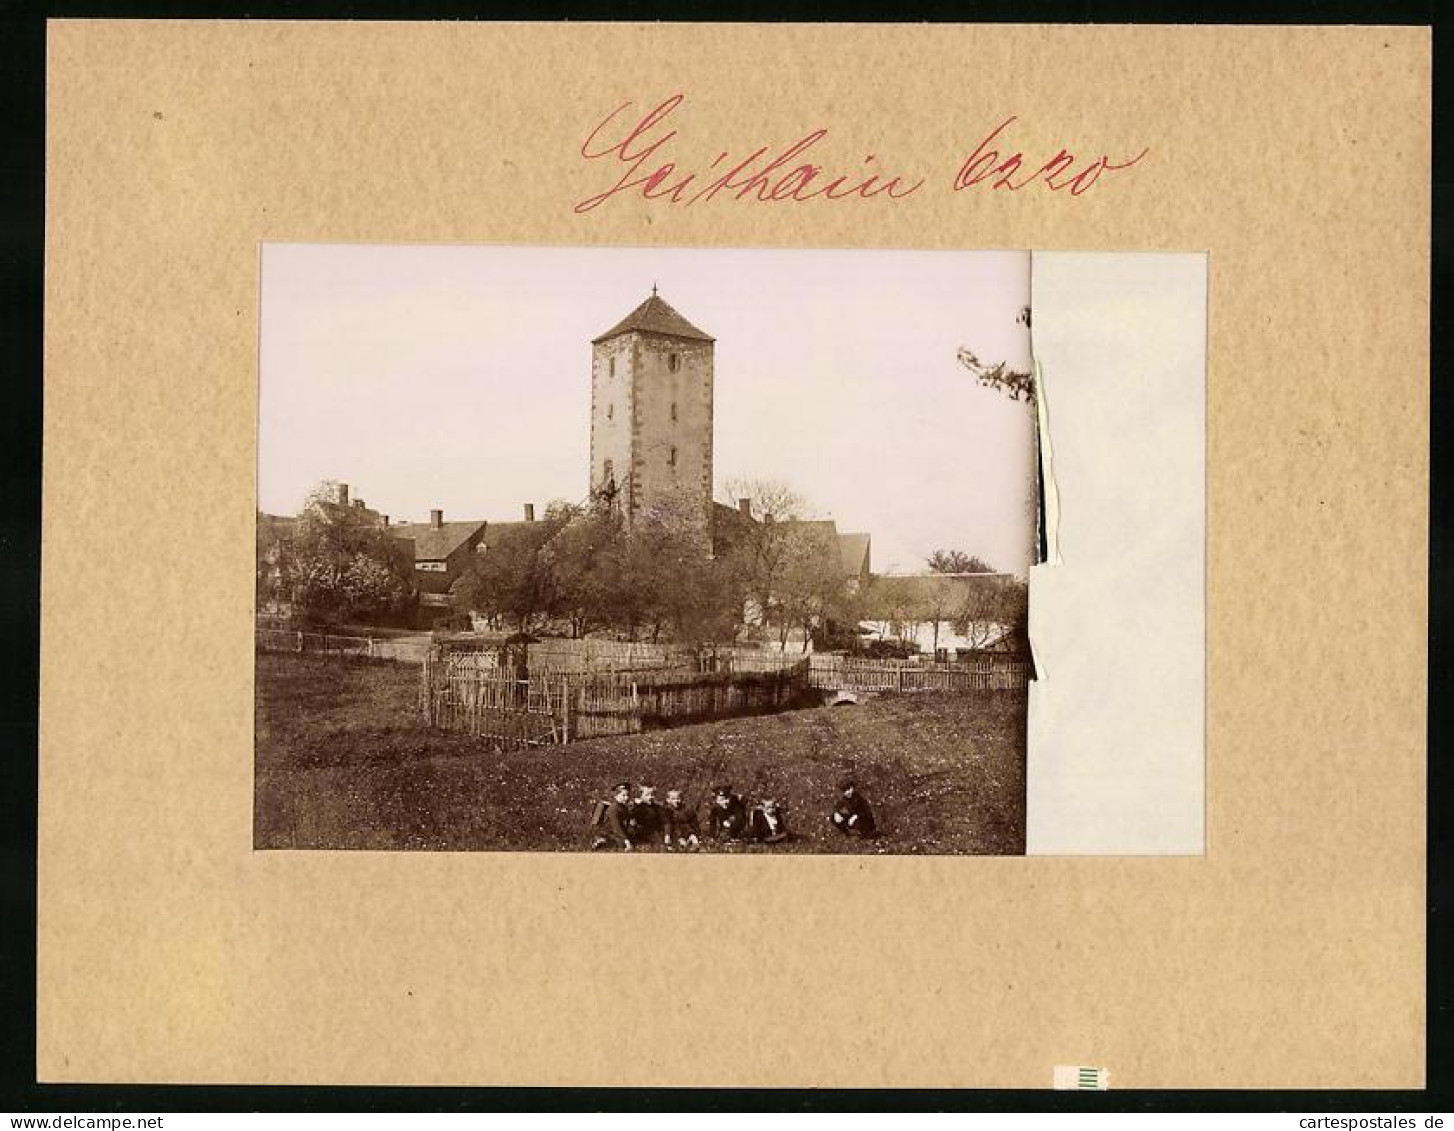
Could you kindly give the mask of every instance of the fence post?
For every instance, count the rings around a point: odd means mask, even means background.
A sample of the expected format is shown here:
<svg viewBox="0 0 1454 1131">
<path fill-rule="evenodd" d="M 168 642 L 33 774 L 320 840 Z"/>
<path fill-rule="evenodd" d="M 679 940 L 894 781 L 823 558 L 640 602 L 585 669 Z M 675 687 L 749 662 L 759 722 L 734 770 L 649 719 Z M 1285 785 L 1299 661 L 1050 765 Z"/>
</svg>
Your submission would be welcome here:
<svg viewBox="0 0 1454 1131">
<path fill-rule="evenodd" d="M 569 677 L 563 672 L 561 678 L 562 712 L 562 744 L 570 744 L 570 719 L 571 699 L 569 683 Z"/>
<path fill-rule="evenodd" d="M 304 633 L 300 630 L 297 634 L 297 652 L 301 654 L 304 650 Z"/>
<path fill-rule="evenodd" d="M 367 654 L 368 658 L 374 658 L 374 640 L 371 636 L 367 638 Z"/>
</svg>

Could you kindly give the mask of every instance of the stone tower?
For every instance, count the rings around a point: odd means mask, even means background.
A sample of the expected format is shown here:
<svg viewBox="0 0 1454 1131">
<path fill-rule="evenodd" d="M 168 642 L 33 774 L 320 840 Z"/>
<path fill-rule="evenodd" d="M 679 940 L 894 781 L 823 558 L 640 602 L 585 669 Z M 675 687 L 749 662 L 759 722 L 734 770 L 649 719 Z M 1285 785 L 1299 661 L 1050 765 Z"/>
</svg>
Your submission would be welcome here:
<svg viewBox="0 0 1454 1131">
<path fill-rule="evenodd" d="M 707 540 L 712 502 L 713 472 L 712 452 L 714 339 L 679 315 L 653 288 L 650 297 L 593 342 L 590 465 L 590 485 L 593 498 L 607 497 L 618 503 L 629 525 L 653 514 L 698 531 Z"/>
</svg>

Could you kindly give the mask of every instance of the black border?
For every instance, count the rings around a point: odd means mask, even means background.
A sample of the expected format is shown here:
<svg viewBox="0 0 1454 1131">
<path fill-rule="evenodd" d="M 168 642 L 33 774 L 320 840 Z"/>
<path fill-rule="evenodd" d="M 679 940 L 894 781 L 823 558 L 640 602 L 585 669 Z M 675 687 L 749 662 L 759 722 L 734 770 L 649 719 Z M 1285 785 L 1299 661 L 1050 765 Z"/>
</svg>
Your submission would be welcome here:
<svg viewBox="0 0 1454 1131">
<path fill-rule="evenodd" d="M 1410 24 L 1435 28 L 1432 374 L 1452 373 L 1449 285 L 1454 266 L 1452 147 L 1436 127 L 1447 119 L 1448 83 L 1441 80 L 1450 40 L 1449 27 L 1436 19 L 1436 3 L 1264 0 L 1254 5 L 1206 0 L 1055 0 L 1030 6 L 1019 0 L 902 0 L 891 5 L 840 1 L 832 12 L 807 0 L 744 0 L 671 5 L 657 0 L 505 0 L 488 5 L 437 0 L 256 0 L 143 0 L 133 3 L 55 3 L 31 6 L 0 0 L 0 79 L 4 92 L 0 145 L 0 346 L 5 394 L 0 419 L 0 707 L 0 1111 L 52 1113 L 235 1111 L 988 1111 L 1184 1111 L 1395 1112 L 1454 1111 L 1454 956 L 1450 949 L 1451 846 L 1450 800 L 1454 771 L 1438 738 L 1454 723 L 1451 565 L 1454 561 L 1454 486 L 1448 446 L 1438 442 L 1451 416 L 1451 390 L 1437 378 L 1432 382 L 1430 543 L 1427 1089 L 1423 1091 L 1109 1091 L 1104 1093 L 962 1090 L 274 1087 L 134 1085 L 43 1085 L 35 1083 L 35 950 L 43 259 L 45 22 L 47 18 L 493 19 L 660 20 L 939 22 Z M 1370 161 L 1366 188 L 1380 192 L 1382 170 Z"/>
</svg>

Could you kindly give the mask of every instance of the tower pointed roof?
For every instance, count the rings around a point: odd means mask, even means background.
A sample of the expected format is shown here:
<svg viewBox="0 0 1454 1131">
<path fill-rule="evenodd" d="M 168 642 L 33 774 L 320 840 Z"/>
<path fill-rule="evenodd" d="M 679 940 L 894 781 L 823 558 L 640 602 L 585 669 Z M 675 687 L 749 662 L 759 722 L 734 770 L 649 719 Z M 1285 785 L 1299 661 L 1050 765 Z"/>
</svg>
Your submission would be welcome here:
<svg viewBox="0 0 1454 1131">
<path fill-rule="evenodd" d="M 652 294 L 623 319 L 610 329 L 593 340 L 593 345 L 625 333 L 635 331 L 687 339 L 711 342 L 715 339 L 693 325 L 657 294 L 654 287 Z"/>
</svg>

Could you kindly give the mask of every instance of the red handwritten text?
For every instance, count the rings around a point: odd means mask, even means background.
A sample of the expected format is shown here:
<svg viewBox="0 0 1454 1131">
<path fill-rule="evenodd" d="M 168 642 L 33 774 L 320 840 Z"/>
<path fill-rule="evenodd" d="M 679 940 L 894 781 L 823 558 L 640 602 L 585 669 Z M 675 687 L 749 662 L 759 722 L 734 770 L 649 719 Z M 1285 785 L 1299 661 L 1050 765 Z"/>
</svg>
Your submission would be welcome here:
<svg viewBox="0 0 1454 1131">
<path fill-rule="evenodd" d="M 675 157 L 683 142 L 667 122 L 686 99 L 677 92 L 640 117 L 630 112 L 633 104 L 626 102 L 605 116 L 584 138 L 579 155 L 593 167 L 607 170 L 611 183 L 574 203 L 577 214 L 592 212 L 617 196 L 687 206 L 722 198 L 753 203 L 798 203 L 882 198 L 897 202 L 917 192 L 927 181 L 879 169 L 877 156 L 868 153 L 857 170 L 831 169 L 825 154 L 829 132 L 825 126 L 810 130 L 787 145 L 761 145 L 742 156 L 717 148 L 715 158 L 696 167 Z M 1063 147 L 1038 165 L 1000 138 L 1018 118 L 1010 116 L 988 133 L 961 165 L 951 184 L 956 192 L 982 185 L 1016 192 L 1031 186 L 1079 198 L 1105 175 L 1130 169 L 1147 156 L 1148 148 L 1133 157 L 1116 161 L 1104 154 L 1077 167 L 1078 158 Z"/>
<path fill-rule="evenodd" d="M 1013 115 L 989 133 L 962 165 L 954 181 L 954 190 L 959 191 L 989 180 L 991 189 L 1007 188 L 1016 191 L 1037 183 L 1053 191 L 1068 189 L 1071 196 L 1080 196 L 1096 183 L 1103 171 L 1119 171 L 1135 165 L 1150 151 L 1145 149 L 1135 157 L 1116 163 L 1103 155 L 1072 175 L 1076 157 L 1062 148 L 1047 161 L 1032 170 L 1026 164 L 1023 153 L 1017 152 L 1001 160 L 999 150 L 988 147 L 1016 119 Z"/>
<path fill-rule="evenodd" d="M 588 213 L 618 195 L 635 193 L 645 200 L 690 205 L 725 195 L 735 200 L 768 203 L 802 203 L 812 200 L 870 199 L 882 195 L 897 200 L 914 193 L 924 182 L 905 183 L 905 177 L 862 170 L 833 174 L 806 156 L 829 134 L 827 128 L 814 129 L 785 147 L 761 146 L 739 160 L 722 149 L 704 172 L 665 159 L 667 148 L 678 132 L 662 125 L 685 99 L 680 92 L 667 99 L 625 130 L 617 119 L 632 106 L 627 102 L 611 113 L 592 130 L 581 146 L 581 156 L 589 162 L 604 162 L 616 179 L 610 187 L 579 200 L 573 208 L 576 213 Z M 875 155 L 866 155 L 864 166 L 876 164 Z M 709 179 L 711 170 L 724 170 Z"/>
</svg>

